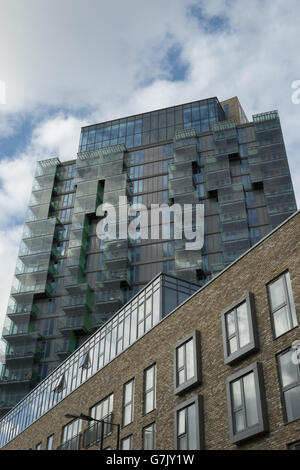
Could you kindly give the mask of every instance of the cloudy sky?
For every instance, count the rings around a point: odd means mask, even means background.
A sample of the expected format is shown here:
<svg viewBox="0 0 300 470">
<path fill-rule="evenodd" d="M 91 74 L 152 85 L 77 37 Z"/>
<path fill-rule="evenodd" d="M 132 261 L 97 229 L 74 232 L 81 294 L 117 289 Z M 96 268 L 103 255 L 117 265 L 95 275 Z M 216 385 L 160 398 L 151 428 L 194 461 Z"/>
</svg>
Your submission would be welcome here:
<svg viewBox="0 0 300 470">
<path fill-rule="evenodd" d="M 0 84 L 5 82 L 6 104 L 0 104 L 0 326 L 5 313 L 36 162 L 40 159 L 58 156 L 62 161 L 75 158 L 81 126 L 128 115 L 209 97 L 216 96 L 221 100 L 237 95 L 250 119 L 253 114 L 275 109 L 279 110 L 299 207 L 300 199 L 300 160 L 297 153 L 300 148 L 300 106 L 292 103 L 292 82 L 300 80 L 299 59 L 300 0 L 213 0 L 209 2 L 200 0 L 84 0 L 0 0 Z"/>
</svg>

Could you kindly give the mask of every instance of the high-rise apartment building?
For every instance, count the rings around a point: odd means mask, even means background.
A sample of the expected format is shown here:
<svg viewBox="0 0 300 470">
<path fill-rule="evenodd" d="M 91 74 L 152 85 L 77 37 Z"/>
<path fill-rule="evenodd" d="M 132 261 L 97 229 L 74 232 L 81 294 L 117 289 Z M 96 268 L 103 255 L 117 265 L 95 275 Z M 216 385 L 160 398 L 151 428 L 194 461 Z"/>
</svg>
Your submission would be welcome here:
<svg viewBox="0 0 300 470">
<path fill-rule="evenodd" d="M 278 113 L 274 111 L 253 116 L 253 121 L 249 123 L 236 97 L 220 104 L 217 97 L 85 127 L 82 129 L 77 160 L 62 163 L 56 158 L 38 162 L 3 332 L 3 338 L 7 344 L 6 359 L 0 378 L 0 409 L 5 413 L 105 322 L 135 294 L 160 272 L 170 273 L 193 284 L 203 285 L 297 210 Z M 160 239 L 139 237 L 135 239 L 100 240 L 96 233 L 99 217 L 96 213 L 100 203 L 110 203 L 117 208 L 121 196 L 127 197 L 129 204 L 173 204 L 204 203 L 204 247 L 199 251 L 186 251 L 185 240 L 174 240 L 174 222 L 167 237 L 169 224 L 160 223 Z"/>
</svg>

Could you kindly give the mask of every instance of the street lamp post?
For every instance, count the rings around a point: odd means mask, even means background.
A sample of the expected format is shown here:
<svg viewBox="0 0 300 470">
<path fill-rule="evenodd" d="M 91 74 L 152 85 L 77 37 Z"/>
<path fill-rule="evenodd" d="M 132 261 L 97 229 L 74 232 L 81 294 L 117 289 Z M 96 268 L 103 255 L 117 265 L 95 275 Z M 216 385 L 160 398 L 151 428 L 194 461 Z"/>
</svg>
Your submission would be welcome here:
<svg viewBox="0 0 300 470">
<path fill-rule="evenodd" d="M 116 450 L 119 450 L 120 438 L 120 424 L 116 424 L 114 423 L 96 419 L 82 413 L 79 415 L 69 414 L 65 414 L 65 417 L 69 418 L 78 419 L 79 419 L 90 422 L 94 421 L 95 422 L 101 423 L 101 431 L 100 446 L 100 450 L 103 450 L 104 428 L 104 425 L 107 424 L 114 426 L 117 426 L 117 441 Z"/>
</svg>

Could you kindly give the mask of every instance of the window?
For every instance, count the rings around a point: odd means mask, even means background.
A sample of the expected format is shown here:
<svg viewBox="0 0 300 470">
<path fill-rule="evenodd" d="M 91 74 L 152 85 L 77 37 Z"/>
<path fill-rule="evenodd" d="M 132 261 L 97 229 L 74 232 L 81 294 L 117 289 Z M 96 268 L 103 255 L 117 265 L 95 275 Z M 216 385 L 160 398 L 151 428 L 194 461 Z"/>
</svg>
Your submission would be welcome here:
<svg viewBox="0 0 300 470">
<path fill-rule="evenodd" d="M 59 218 L 61 222 L 66 222 L 70 220 L 71 209 L 68 209 L 60 211 L 60 213 Z"/>
<path fill-rule="evenodd" d="M 155 364 L 148 368 L 144 371 L 144 414 L 146 414 L 150 412 L 156 408 L 156 364 Z"/>
<path fill-rule="evenodd" d="M 91 367 L 90 356 L 89 358 L 89 353 L 87 353 L 89 352 L 85 353 L 82 357 L 80 361 L 80 366 L 78 366 L 84 369 L 89 369 L 87 368 Z"/>
<path fill-rule="evenodd" d="M 41 443 L 39 443 L 38 445 L 37 443 L 35 450 L 41 450 Z"/>
<path fill-rule="evenodd" d="M 262 367 L 260 363 L 255 363 L 233 375 L 227 379 L 227 398 L 229 419 L 230 437 L 231 443 L 237 443 L 256 435 L 266 432 L 268 427 L 267 422 L 266 403 L 264 390 L 263 375 Z"/>
<path fill-rule="evenodd" d="M 295 342 L 296 347 L 288 350 L 278 356 L 278 362 L 282 396 L 282 400 L 284 404 L 285 414 L 285 418 L 287 422 L 291 422 L 300 419 L 300 354 L 299 343 Z"/>
<path fill-rule="evenodd" d="M 51 435 L 47 438 L 47 445 L 46 449 L 49 450 L 53 450 L 53 442 L 54 436 L 53 434 Z"/>
<path fill-rule="evenodd" d="M 288 450 L 300 450 L 300 441 L 296 441 L 298 442 L 295 442 L 291 444 L 290 444 L 286 447 L 288 447 Z"/>
<path fill-rule="evenodd" d="M 248 221 L 249 225 L 257 225 L 258 223 L 257 210 L 255 209 L 249 209 L 248 212 Z M 246 186 L 245 189 L 247 189 Z"/>
<path fill-rule="evenodd" d="M 60 447 L 61 450 L 79 450 L 80 446 L 80 435 L 82 425 L 82 421 L 80 419 L 76 419 L 71 422 L 65 426 L 64 426 L 62 434 L 62 444 Z"/>
<path fill-rule="evenodd" d="M 47 319 L 44 321 L 43 330 L 43 336 L 49 336 L 53 335 L 54 329 L 54 325 L 55 319 L 53 318 L 49 319 Z"/>
<path fill-rule="evenodd" d="M 204 447 L 203 420 L 203 401 L 201 396 L 197 396 L 176 407 L 175 412 L 175 441 L 174 445 L 176 450 L 202 450 Z"/>
<path fill-rule="evenodd" d="M 104 438 L 112 432 L 112 427 L 111 423 L 113 422 L 113 394 L 111 394 L 96 405 L 90 409 L 90 416 L 95 419 L 100 421 L 101 420 L 105 421 L 103 429 Z M 85 433 L 85 437 L 84 439 L 86 448 L 87 447 L 94 444 L 101 439 L 102 428 L 100 423 L 94 421 L 89 428 L 89 431 Z"/>
<path fill-rule="evenodd" d="M 274 337 L 277 338 L 298 325 L 293 296 L 290 277 L 289 273 L 287 272 L 268 285 L 268 295 L 271 315 L 273 328 Z"/>
<path fill-rule="evenodd" d="M 132 450 L 132 435 L 128 436 L 126 438 L 122 439 L 121 444 L 121 450 Z"/>
<path fill-rule="evenodd" d="M 143 450 L 155 450 L 156 427 L 156 424 L 154 423 L 150 424 L 150 425 L 143 428 Z"/>
<path fill-rule="evenodd" d="M 65 379 L 64 374 L 60 376 L 54 384 L 53 392 L 56 393 L 61 393 L 63 390 L 65 386 Z"/>
<path fill-rule="evenodd" d="M 52 341 L 50 340 L 42 341 L 40 344 L 41 354 L 41 358 L 44 359 L 49 357 L 51 352 L 51 347 Z"/>
<path fill-rule="evenodd" d="M 71 180 L 67 180 L 65 186 L 65 192 L 73 191 L 74 187 L 74 181 L 73 179 Z"/>
<path fill-rule="evenodd" d="M 111 415 L 113 411 L 113 398 L 114 398 L 113 394 L 112 394 L 107 397 L 98 403 L 98 404 L 91 408 L 90 413 L 91 417 L 98 420 L 105 419 L 111 416 Z"/>
<path fill-rule="evenodd" d="M 201 379 L 200 354 L 200 335 L 199 331 L 194 331 L 193 333 L 176 344 L 174 348 L 174 393 L 177 394 L 196 384 L 200 383 Z"/>
<path fill-rule="evenodd" d="M 234 362 L 238 359 L 241 359 L 250 353 L 258 349 L 258 338 L 256 318 L 255 307 L 255 301 L 253 293 L 249 293 L 227 309 L 222 312 L 223 345 L 224 349 L 224 356 L 225 364 L 230 364 Z"/>
<path fill-rule="evenodd" d="M 133 421 L 134 403 L 134 379 L 131 380 L 124 385 L 123 404 L 123 427 L 124 427 L 129 424 Z"/>
<path fill-rule="evenodd" d="M 67 207 L 72 206 L 73 193 L 68 194 L 64 195 L 63 200 L 63 207 Z"/>
<path fill-rule="evenodd" d="M 51 315 L 52 314 L 56 313 L 57 301 L 57 299 L 55 298 L 51 299 L 48 300 L 47 309 L 47 314 Z"/>
</svg>

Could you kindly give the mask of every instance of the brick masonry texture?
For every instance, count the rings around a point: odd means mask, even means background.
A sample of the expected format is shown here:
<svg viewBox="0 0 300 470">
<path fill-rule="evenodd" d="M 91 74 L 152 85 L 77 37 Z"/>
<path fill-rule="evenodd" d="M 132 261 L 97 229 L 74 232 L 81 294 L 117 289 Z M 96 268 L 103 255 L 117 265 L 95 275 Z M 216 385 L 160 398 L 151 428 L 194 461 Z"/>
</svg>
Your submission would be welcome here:
<svg viewBox="0 0 300 470">
<path fill-rule="evenodd" d="M 133 449 L 142 449 L 142 428 L 155 421 L 157 430 L 156 443 L 157 450 L 168 450 L 174 448 L 174 408 L 188 399 L 198 394 L 204 397 L 205 449 L 265 449 L 284 450 L 288 444 L 300 438 L 300 420 L 289 424 L 285 424 L 278 377 L 276 355 L 290 347 L 293 341 L 300 339 L 299 328 L 294 329 L 275 340 L 273 339 L 266 285 L 284 271 L 289 270 L 298 320 L 300 321 L 300 215 L 299 211 L 283 225 L 236 262 L 199 292 L 128 349 L 3 448 L 5 450 L 34 448 L 40 441 L 44 450 L 48 436 L 54 433 L 54 449 L 61 444 L 62 427 L 70 421 L 64 417 L 65 413 L 89 413 L 89 408 L 110 394 L 114 392 L 114 423 L 122 423 L 123 384 L 135 377 L 134 422 L 121 429 L 121 438 L 133 434 Z M 269 433 L 245 442 L 241 445 L 230 444 L 226 390 L 226 380 L 230 375 L 257 361 L 262 363 L 265 383 L 269 424 Z M 252 292 L 255 296 L 260 348 L 245 359 L 239 360 L 234 366 L 224 365 L 221 312 L 248 292 Z M 201 384 L 178 396 L 173 394 L 173 345 L 194 330 L 199 330 L 201 334 L 201 353 L 203 379 Z M 157 409 L 143 416 L 143 371 L 153 363 L 157 363 Z M 115 448 L 116 430 L 104 440 L 104 447 Z M 96 445 L 90 449 L 97 449 Z"/>
</svg>

